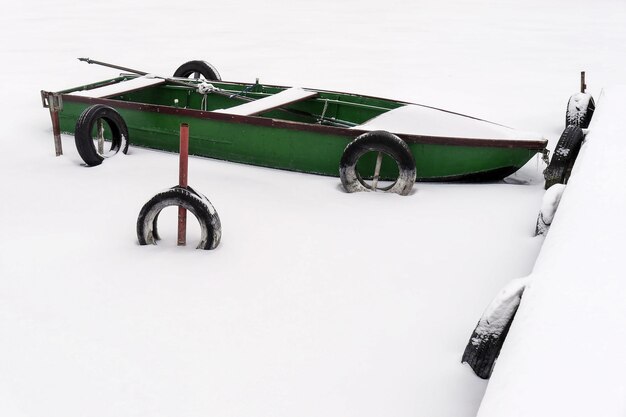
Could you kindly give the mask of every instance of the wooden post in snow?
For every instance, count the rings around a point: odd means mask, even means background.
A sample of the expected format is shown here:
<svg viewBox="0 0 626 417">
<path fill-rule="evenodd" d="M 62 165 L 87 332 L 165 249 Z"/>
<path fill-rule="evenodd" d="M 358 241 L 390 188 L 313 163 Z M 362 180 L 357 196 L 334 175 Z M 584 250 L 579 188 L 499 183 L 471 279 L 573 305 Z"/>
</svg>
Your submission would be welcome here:
<svg viewBox="0 0 626 417">
<path fill-rule="evenodd" d="M 44 102 L 49 109 L 52 122 L 54 140 L 55 152 L 56 156 L 61 156 L 63 153 L 62 149 L 62 145 L 60 133 L 60 129 L 59 112 L 62 108 L 62 103 L 60 95 L 52 94 L 48 94 Z M 42 91 L 42 98 L 44 93 Z"/>
<path fill-rule="evenodd" d="M 179 186 L 185 189 L 188 185 L 188 153 L 189 133 L 188 124 L 184 123 L 180 125 L 180 147 L 179 170 Z M 187 211 L 184 207 L 178 206 L 178 246 L 186 246 L 186 227 Z"/>
</svg>

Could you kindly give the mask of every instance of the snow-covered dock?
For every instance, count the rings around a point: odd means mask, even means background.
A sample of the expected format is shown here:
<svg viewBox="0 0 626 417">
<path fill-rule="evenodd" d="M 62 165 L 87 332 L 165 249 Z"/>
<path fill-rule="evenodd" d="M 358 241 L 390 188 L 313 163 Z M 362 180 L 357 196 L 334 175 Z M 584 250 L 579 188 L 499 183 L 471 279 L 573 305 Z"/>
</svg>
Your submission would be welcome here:
<svg viewBox="0 0 626 417">
<path fill-rule="evenodd" d="M 624 166 L 626 155 L 624 104 L 626 86 L 604 90 L 571 177 L 530 278 L 531 284 L 527 287 L 495 368 L 479 411 L 478 417 L 523 416 L 626 416 L 626 356 L 624 352 L 626 333 L 624 322 L 626 315 L 626 265 L 623 260 L 626 237 L 626 194 L 623 189 L 626 173 Z"/>
</svg>

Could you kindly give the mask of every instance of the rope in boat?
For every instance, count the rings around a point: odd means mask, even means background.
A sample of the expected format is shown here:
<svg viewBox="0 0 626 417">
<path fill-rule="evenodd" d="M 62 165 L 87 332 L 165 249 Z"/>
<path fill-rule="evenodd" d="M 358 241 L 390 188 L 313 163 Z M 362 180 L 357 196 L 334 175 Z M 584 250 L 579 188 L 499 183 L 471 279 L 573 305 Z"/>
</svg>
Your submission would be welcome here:
<svg viewBox="0 0 626 417">
<path fill-rule="evenodd" d="M 247 92 L 251 91 L 255 84 L 251 84 L 236 94 L 232 94 L 229 98 L 235 98 L 244 97 L 244 96 Z M 258 83 L 258 78 L 257 80 L 257 85 Z"/>
<path fill-rule="evenodd" d="M 202 94 L 201 109 L 205 111 L 207 111 L 207 97 L 210 93 L 218 91 L 219 89 L 207 82 L 203 81 L 197 87 L 197 89 L 198 93 Z"/>
</svg>

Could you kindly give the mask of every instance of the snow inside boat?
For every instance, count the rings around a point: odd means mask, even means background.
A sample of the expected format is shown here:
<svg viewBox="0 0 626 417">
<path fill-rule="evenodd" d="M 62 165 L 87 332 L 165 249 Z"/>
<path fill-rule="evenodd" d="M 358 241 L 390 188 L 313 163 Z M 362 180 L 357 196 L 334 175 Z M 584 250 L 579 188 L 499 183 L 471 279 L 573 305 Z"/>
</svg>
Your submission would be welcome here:
<svg viewBox="0 0 626 417">
<path fill-rule="evenodd" d="M 418 181 L 492 181 L 501 179 L 515 172 L 537 153 L 545 151 L 547 140 L 487 121 L 431 107 L 399 101 L 353 94 L 306 88 L 292 88 L 256 83 L 226 82 L 219 79 L 163 78 L 123 74 L 115 78 L 57 92 L 41 91 L 45 108 L 56 102 L 60 131 L 73 134 L 81 115 L 92 105 L 104 105 L 116 110 L 127 127 L 127 138 L 132 145 L 174 152 L 178 152 L 180 123 L 188 123 L 190 133 L 189 154 L 255 165 L 309 173 L 338 176 L 340 161 L 348 144 L 365 133 L 380 130 L 392 133 L 408 145 L 415 163 Z M 359 156 L 358 169 L 364 179 L 376 171 L 382 179 L 395 179 L 398 175 L 398 161 L 386 154 L 381 162 L 374 151 Z M 104 117 L 104 131 L 114 122 L 110 117 Z"/>
</svg>

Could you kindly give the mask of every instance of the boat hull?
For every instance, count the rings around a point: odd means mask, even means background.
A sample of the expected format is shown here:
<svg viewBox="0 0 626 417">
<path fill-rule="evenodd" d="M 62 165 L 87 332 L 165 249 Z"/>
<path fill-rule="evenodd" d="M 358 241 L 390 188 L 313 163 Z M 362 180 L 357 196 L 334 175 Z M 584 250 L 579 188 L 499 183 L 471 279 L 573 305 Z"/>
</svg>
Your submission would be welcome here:
<svg viewBox="0 0 626 417">
<path fill-rule="evenodd" d="M 190 135 L 189 152 L 193 155 L 273 168 L 332 176 L 339 176 L 339 163 L 345 146 L 366 130 L 329 126 L 263 117 L 241 116 L 155 104 L 149 104 L 115 99 L 86 97 L 62 93 L 63 108 L 59 115 L 61 130 L 73 135 L 77 118 L 88 107 L 95 104 L 104 104 L 115 108 L 126 122 L 129 132 L 129 140 L 132 145 L 178 153 L 180 123 L 188 123 Z M 412 151 L 416 164 L 418 181 L 491 181 L 503 178 L 514 172 L 545 147 L 545 141 L 530 140 L 522 141 L 452 138 L 399 134 Z M 381 178 L 394 179 L 398 170 L 394 163 L 384 163 L 381 172 Z M 359 163 L 364 172 L 374 172 L 375 157 L 369 156 Z"/>
</svg>

